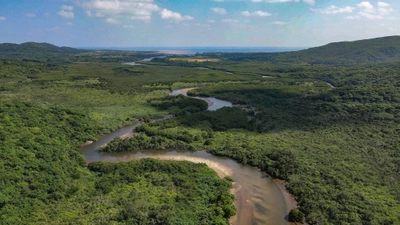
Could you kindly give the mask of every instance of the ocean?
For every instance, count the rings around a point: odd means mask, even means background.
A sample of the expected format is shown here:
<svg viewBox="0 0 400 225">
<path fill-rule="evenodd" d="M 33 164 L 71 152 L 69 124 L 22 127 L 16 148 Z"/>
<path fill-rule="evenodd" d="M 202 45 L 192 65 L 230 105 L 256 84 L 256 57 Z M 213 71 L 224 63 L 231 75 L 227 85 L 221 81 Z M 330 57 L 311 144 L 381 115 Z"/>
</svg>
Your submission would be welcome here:
<svg viewBox="0 0 400 225">
<path fill-rule="evenodd" d="M 260 52 L 264 53 L 283 52 L 296 51 L 305 49 L 308 47 L 82 47 L 79 49 L 100 50 L 113 50 L 136 51 L 151 51 L 162 52 L 168 54 L 186 54 L 190 55 L 198 53 L 220 52 L 229 53 L 255 53 Z"/>
</svg>

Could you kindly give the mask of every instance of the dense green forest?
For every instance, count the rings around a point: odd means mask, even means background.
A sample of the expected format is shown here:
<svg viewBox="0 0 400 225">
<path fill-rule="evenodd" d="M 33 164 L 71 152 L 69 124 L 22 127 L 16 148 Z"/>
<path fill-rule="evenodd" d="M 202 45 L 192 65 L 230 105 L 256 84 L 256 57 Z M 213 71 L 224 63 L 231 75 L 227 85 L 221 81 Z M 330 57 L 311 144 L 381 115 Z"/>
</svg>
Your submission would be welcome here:
<svg viewBox="0 0 400 225">
<path fill-rule="evenodd" d="M 87 165 L 77 147 L 88 140 L 94 140 L 100 135 L 128 123 L 150 118 L 155 118 L 166 114 L 166 110 L 184 114 L 206 109 L 208 103 L 187 98 L 164 98 L 169 86 L 165 84 L 145 83 L 146 77 L 136 83 L 129 80 L 135 73 L 131 67 L 108 61 L 117 53 L 107 52 L 99 57 L 89 57 L 87 62 L 83 64 L 79 55 L 71 55 L 69 51 L 61 51 L 63 56 L 50 55 L 52 61 L 3 58 L 0 62 L 0 162 L 0 224 L 228 224 L 228 219 L 235 214 L 232 195 L 229 190 L 232 186 L 230 181 L 219 178 L 215 172 L 203 164 L 145 159 L 123 163 L 91 163 Z M 122 55 L 129 62 L 133 53 L 118 53 L 118 57 Z M 78 58 L 78 63 L 70 63 L 71 58 Z M 153 99 L 153 103 L 149 104 L 148 99 Z M 101 62 L 103 67 L 96 69 Z"/>
<path fill-rule="evenodd" d="M 167 149 L 207 150 L 213 154 L 231 157 L 244 164 L 255 166 L 275 177 L 283 178 L 299 203 L 299 208 L 309 224 L 400 224 L 400 63 L 397 36 L 377 39 L 346 43 L 337 43 L 298 52 L 273 54 L 259 53 L 211 53 L 206 55 L 221 59 L 215 62 L 190 62 L 160 58 L 140 66 L 122 65 L 135 58 L 152 56 L 156 53 L 67 51 L 48 60 L 44 54 L 36 60 L 2 54 L 0 58 L 0 160 L 0 215 L 4 224 L 74 223 L 183 224 L 226 224 L 235 211 L 228 190 L 232 185 L 226 180 L 219 179 L 213 171 L 204 165 L 185 162 L 164 162 L 150 159 L 120 163 L 92 163 L 87 166 L 77 147 L 88 140 L 95 140 L 97 136 L 136 121 L 147 121 L 173 113 L 176 118 L 145 123 L 136 128 L 134 137 L 122 140 L 118 138 L 101 149 L 106 152 L 119 152 L 143 149 Z M 206 102 L 181 96 L 175 97 L 166 96 L 170 90 L 184 87 L 200 87 L 190 91 L 188 95 L 213 96 L 233 102 L 237 107 L 205 112 Z M 345 48 L 348 55 L 339 54 Z"/>
<path fill-rule="evenodd" d="M 228 219 L 236 213 L 233 204 L 233 196 L 228 192 L 232 186 L 230 182 L 220 178 L 204 164 L 196 164 L 188 162 L 177 162 L 148 159 L 119 163 L 109 163 L 97 162 L 86 165 L 85 160 L 77 149 L 78 145 L 98 134 L 94 121 L 84 114 L 78 111 L 53 107 L 42 106 L 26 102 L 14 101 L 7 101 L 0 104 L 1 139 L 0 152 L 0 178 L 0 224 L 228 224 Z"/>
</svg>

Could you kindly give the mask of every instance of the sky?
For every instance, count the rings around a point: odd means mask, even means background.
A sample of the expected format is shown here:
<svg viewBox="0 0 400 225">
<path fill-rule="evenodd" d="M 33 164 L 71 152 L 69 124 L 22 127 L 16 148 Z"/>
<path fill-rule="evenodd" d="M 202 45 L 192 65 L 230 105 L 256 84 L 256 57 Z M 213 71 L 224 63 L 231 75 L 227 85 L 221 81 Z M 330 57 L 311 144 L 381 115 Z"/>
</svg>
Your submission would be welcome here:
<svg viewBox="0 0 400 225">
<path fill-rule="evenodd" d="M 361 0 L 0 0 L 0 43 L 46 42 L 60 46 L 81 47 L 127 47 L 176 46 L 259 47 L 312 47 L 340 41 L 349 41 L 400 34 L 400 0 L 365 1 Z"/>
</svg>

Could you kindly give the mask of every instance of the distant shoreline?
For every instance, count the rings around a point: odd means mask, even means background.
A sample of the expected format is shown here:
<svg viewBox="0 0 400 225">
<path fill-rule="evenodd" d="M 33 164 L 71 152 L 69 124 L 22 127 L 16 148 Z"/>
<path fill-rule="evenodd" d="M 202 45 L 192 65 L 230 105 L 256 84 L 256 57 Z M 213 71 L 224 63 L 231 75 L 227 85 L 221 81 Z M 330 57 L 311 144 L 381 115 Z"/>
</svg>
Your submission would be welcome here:
<svg viewBox="0 0 400 225">
<path fill-rule="evenodd" d="M 309 48 L 307 47 L 198 47 L 194 46 L 192 47 L 74 47 L 78 49 L 91 50 L 108 50 L 131 51 L 146 51 L 164 54 L 179 55 L 192 55 L 198 53 L 202 54 L 203 53 L 211 53 L 215 52 L 230 53 L 273 53 L 297 51 Z"/>
</svg>

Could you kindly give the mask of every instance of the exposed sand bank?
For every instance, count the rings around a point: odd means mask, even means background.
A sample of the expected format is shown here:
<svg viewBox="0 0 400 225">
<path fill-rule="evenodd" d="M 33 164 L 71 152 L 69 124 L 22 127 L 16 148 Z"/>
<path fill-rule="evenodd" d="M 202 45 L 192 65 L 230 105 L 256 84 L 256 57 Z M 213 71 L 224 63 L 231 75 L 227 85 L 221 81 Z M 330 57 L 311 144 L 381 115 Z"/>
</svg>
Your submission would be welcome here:
<svg viewBox="0 0 400 225">
<path fill-rule="evenodd" d="M 204 163 L 209 167 L 215 171 L 216 171 L 219 177 L 223 178 L 226 176 L 232 176 L 232 170 L 228 167 L 220 163 L 210 160 L 202 158 L 187 156 L 168 155 L 165 155 L 161 156 L 150 156 L 140 157 L 143 158 L 153 158 L 163 160 L 185 161 L 188 161 L 196 163 Z"/>
<path fill-rule="evenodd" d="M 192 88 L 190 88 L 180 89 L 179 92 L 180 94 L 187 95 L 187 92 L 191 90 L 198 88 L 196 87 Z M 202 100 L 207 102 L 207 103 L 209 107 L 214 104 L 213 103 L 213 102 L 208 99 L 200 97 L 192 97 L 194 98 Z"/>
<path fill-rule="evenodd" d="M 185 95 L 187 95 L 187 92 L 194 89 L 197 89 L 197 87 L 192 87 L 194 88 L 189 88 L 179 89 L 179 93 Z"/>
</svg>

